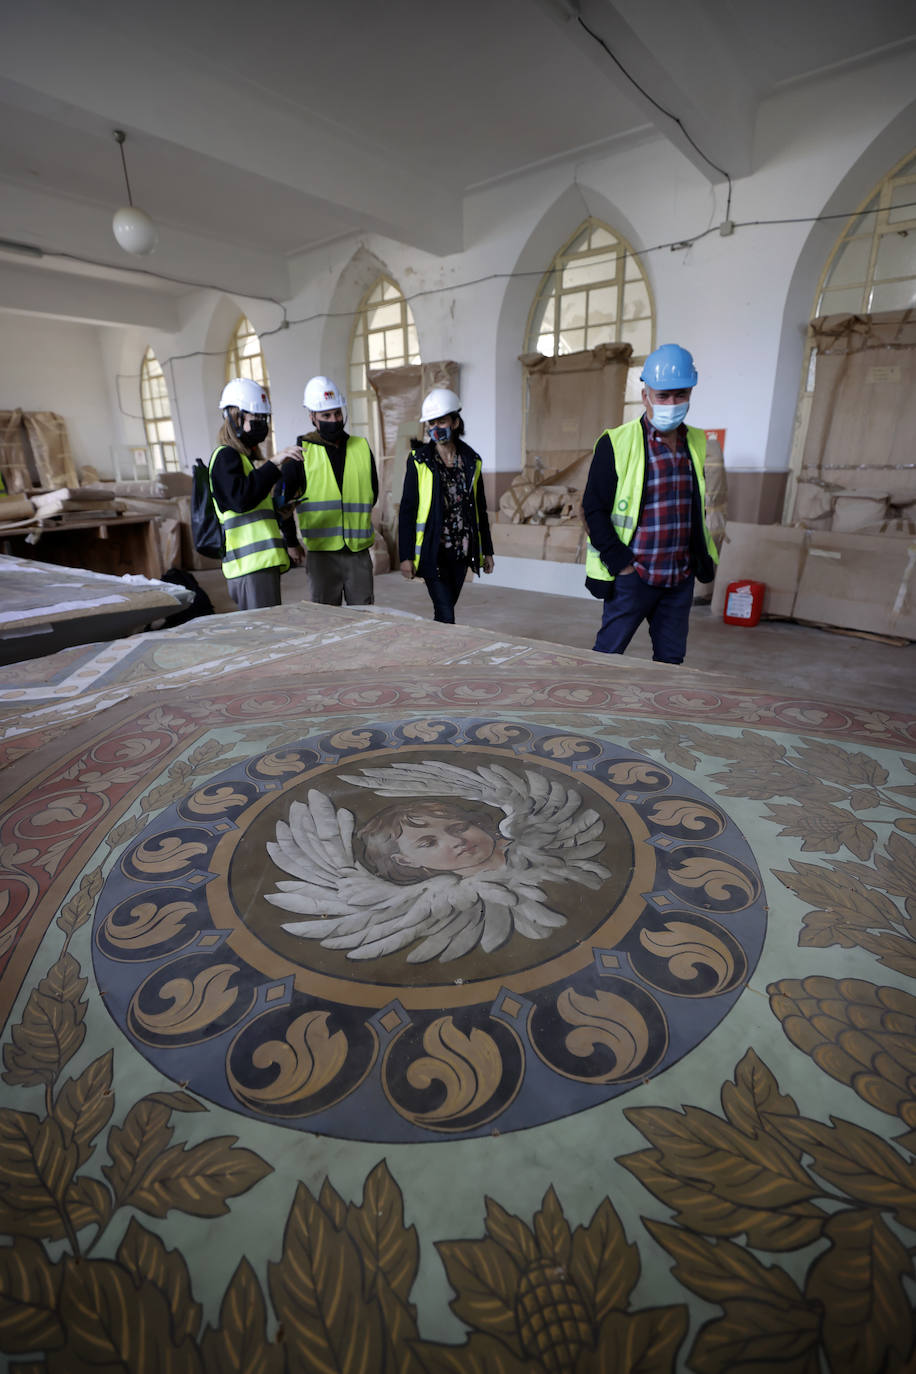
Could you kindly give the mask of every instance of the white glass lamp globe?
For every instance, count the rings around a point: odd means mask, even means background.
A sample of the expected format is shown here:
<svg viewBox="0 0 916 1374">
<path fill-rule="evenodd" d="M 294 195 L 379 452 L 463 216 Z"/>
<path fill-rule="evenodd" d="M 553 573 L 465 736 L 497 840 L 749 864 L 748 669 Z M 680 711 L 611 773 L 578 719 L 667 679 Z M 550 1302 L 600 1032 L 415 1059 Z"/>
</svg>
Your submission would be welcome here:
<svg viewBox="0 0 916 1374">
<path fill-rule="evenodd" d="M 126 252 L 136 255 L 147 255 L 155 249 L 158 238 L 158 230 L 151 218 L 141 209 L 134 207 L 122 207 L 115 212 L 112 224 L 114 235 L 118 243 Z"/>
</svg>

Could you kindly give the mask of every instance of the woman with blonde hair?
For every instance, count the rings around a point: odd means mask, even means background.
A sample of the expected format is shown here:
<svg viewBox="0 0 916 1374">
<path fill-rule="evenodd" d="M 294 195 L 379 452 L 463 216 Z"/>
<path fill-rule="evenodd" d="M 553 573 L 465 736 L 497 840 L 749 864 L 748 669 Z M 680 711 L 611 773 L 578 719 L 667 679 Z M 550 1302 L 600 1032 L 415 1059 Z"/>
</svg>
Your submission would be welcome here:
<svg viewBox="0 0 916 1374">
<path fill-rule="evenodd" d="M 209 465 L 209 480 L 214 503 L 226 542 L 222 566 L 229 594 L 239 610 L 251 610 L 281 605 L 280 575 L 291 566 L 271 493 L 282 474 L 272 461 L 262 461 L 259 446 L 268 434 L 271 410 L 267 390 L 249 378 L 235 378 L 226 384 L 219 399 L 223 422 Z"/>
</svg>

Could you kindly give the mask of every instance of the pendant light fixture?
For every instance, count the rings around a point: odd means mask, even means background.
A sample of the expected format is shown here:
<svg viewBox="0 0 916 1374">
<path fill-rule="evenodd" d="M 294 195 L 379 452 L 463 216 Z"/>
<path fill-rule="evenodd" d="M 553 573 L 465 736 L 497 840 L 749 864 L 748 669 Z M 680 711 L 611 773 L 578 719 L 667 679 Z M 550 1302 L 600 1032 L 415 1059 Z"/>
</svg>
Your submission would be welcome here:
<svg viewBox="0 0 916 1374">
<path fill-rule="evenodd" d="M 119 146 L 128 198 L 128 205 L 117 210 L 114 215 L 112 224 L 114 236 L 122 249 L 134 255 L 147 255 L 155 249 L 158 238 L 158 230 L 152 219 L 141 209 L 134 206 L 131 193 L 126 164 L 124 145 L 126 138 L 124 131 L 116 129 L 112 133 Z"/>
</svg>

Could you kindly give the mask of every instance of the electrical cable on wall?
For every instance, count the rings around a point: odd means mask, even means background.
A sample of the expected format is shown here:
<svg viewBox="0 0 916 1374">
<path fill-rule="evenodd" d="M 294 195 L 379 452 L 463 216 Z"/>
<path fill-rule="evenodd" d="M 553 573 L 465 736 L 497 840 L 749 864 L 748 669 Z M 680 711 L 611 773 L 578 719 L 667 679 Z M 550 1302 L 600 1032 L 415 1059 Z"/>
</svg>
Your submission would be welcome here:
<svg viewBox="0 0 916 1374">
<path fill-rule="evenodd" d="M 494 282 L 535 277 L 541 280 L 551 268 L 541 268 L 494 273 L 445 286 L 426 288 L 403 296 L 407 303 L 428 297 L 461 290 Z M 257 331 L 261 339 L 268 338 L 287 329 L 332 319 L 352 319 L 361 312 L 357 309 L 337 312 L 321 311 L 302 318 L 289 319 L 285 305 L 273 298 L 247 295 L 246 299 L 267 301 L 278 306 L 283 312 L 283 321 L 273 328 Z M 848 220 L 858 215 L 876 214 L 877 210 L 836 212 L 809 216 L 786 217 L 735 222 L 734 230 L 749 228 Z M 710 235 L 720 233 L 720 226 L 715 225 L 687 238 L 668 241 L 639 250 L 635 255 L 639 260 L 657 252 L 686 250 Z M 225 357 L 225 349 L 215 350 L 195 350 L 182 354 L 172 355 L 161 364 L 163 368 L 175 362 L 204 357 Z M 915 200 L 894 207 L 896 211 L 916 208 Z M 144 275 L 161 275 L 163 280 L 181 281 L 164 275 L 150 273 L 143 269 L 125 269 L 139 271 Z M 136 380 L 140 374 L 117 374 L 118 380 Z M 120 405 L 120 393 L 119 404 L 122 414 L 134 419 L 143 418 L 127 414 Z M 199 289 L 223 290 L 198 284 Z M 79 261 L 94 262 L 90 259 L 75 258 Z M 59 254 L 65 257 L 75 257 L 69 254 Z"/>
<path fill-rule="evenodd" d="M 626 69 L 603 38 L 592 30 L 577 11 L 574 16 L 580 26 L 609 56 L 626 79 L 661 113 L 678 127 L 687 141 L 711 168 L 725 178 L 728 189 L 724 223 L 729 223 L 733 188 L 732 179 L 728 172 L 712 161 L 691 136 L 678 116 L 663 107 Z"/>
</svg>

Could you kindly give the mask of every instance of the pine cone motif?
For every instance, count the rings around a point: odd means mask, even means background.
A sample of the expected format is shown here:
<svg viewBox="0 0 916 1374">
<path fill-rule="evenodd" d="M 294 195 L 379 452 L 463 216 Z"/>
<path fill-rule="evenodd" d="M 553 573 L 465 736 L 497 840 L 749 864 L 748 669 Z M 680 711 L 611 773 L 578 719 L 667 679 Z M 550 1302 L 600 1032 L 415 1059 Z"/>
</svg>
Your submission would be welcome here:
<svg viewBox="0 0 916 1374">
<path fill-rule="evenodd" d="M 916 1035 L 916 998 L 902 989 L 878 986 L 858 979 L 837 980 L 813 975 L 803 980 L 784 980 L 769 987 L 771 1006 L 791 1042 L 811 1056 L 822 1070 L 851 1087 L 861 1098 L 881 1111 L 896 1116 L 913 1131 L 916 1126 L 916 1078 L 913 1045 Z"/>
<path fill-rule="evenodd" d="M 585 1300 L 563 1266 L 550 1259 L 540 1259 L 528 1265 L 520 1280 L 515 1307 L 520 1339 L 526 1355 L 537 1360 L 549 1374 L 569 1374 L 574 1368 L 581 1350 L 594 1346 L 594 1328 Z"/>
</svg>

